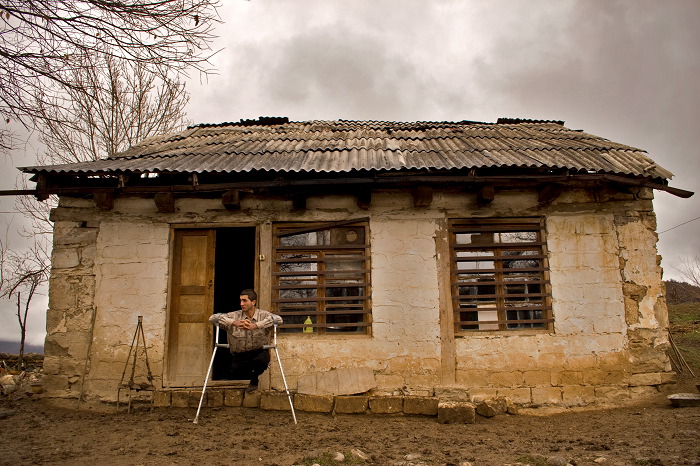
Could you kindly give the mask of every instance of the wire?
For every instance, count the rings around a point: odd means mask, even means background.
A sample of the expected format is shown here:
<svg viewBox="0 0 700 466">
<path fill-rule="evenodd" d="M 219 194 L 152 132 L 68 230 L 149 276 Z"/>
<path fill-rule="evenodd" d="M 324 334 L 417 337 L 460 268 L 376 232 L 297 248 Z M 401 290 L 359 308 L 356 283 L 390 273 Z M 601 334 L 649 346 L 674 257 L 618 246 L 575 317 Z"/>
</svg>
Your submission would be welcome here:
<svg viewBox="0 0 700 466">
<path fill-rule="evenodd" d="M 697 217 L 692 219 L 677 225 L 673 227 L 663 231 L 662 231 L 657 234 L 661 234 L 672 230 L 686 224 L 696 220 L 700 219 L 700 217 Z"/>
</svg>

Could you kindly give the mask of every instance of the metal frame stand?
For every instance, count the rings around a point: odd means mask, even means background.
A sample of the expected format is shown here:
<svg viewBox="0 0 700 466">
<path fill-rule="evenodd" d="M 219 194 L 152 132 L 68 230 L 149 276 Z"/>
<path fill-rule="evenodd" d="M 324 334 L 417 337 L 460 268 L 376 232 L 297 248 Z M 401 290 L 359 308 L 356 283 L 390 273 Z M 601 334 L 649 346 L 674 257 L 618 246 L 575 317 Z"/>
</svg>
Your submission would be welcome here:
<svg viewBox="0 0 700 466">
<path fill-rule="evenodd" d="M 294 409 L 293 402 L 291 395 L 289 391 L 286 379 L 277 346 L 277 324 L 275 321 L 274 325 L 273 340 L 273 345 L 265 345 L 264 348 L 273 349 L 275 353 L 279 366 L 285 389 L 289 402 L 293 418 L 295 424 L 297 424 L 297 420 Z"/>
<path fill-rule="evenodd" d="M 215 324 L 216 328 L 214 343 L 214 348 L 208 369 L 205 379 L 202 392 L 199 403 L 198 409 L 195 417 L 193 421 L 194 424 L 198 424 L 199 417 L 204 397 L 212 370 L 213 365 L 216 354 L 219 347 L 225 348 L 229 348 L 229 345 L 224 343 L 219 343 L 219 336 L 220 328 L 219 324 Z"/>
<path fill-rule="evenodd" d="M 128 408 L 127 412 L 131 413 L 132 395 L 132 391 L 152 391 L 151 403 L 153 407 L 155 387 L 152 383 L 153 378 L 148 359 L 144 332 L 143 327 L 143 316 L 138 316 L 138 321 L 127 359 L 118 388 L 117 401 L 117 410 L 119 409 L 121 390 L 128 390 Z M 134 380 L 136 366 L 137 362 L 138 352 L 140 342 L 143 342 L 143 349 L 147 371 L 147 377 L 148 383 L 136 384 Z M 133 358 L 130 377 L 129 381 L 125 384 L 124 380 L 127 369 L 133 354 Z"/>
<path fill-rule="evenodd" d="M 216 324 L 215 340 L 214 349 L 204 383 L 196 415 L 193 421 L 194 424 L 198 424 L 200 412 L 212 369 L 217 350 L 221 347 L 224 348 L 229 348 L 229 344 L 219 343 L 219 336 L 220 326 Z M 289 391 L 286 379 L 277 346 L 277 322 L 274 323 L 273 338 L 273 345 L 264 345 L 264 349 L 273 349 L 275 353 L 279 366 L 286 392 L 289 402 L 293 418 L 295 424 L 297 424 L 297 420 L 291 395 Z"/>
</svg>

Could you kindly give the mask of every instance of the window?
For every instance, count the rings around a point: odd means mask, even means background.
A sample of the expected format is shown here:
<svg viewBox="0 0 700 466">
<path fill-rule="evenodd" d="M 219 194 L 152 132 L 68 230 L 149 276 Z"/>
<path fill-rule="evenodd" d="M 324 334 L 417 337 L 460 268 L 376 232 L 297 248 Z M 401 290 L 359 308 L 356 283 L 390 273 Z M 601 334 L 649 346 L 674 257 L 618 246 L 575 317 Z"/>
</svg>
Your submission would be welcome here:
<svg viewBox="0 0 700 466">
<path fill-rule="evenodd" d="M 338 222 L 330 224 L 282 224 L 274 226 L 273 265 L 273 310 L 284 318 L 284 323 L 280 328 L 280 332 L 289 333 L 324 334 L 367 334 L 371 320 L 370 297 L 370 274 L 367 220 Z"/>
<path fill-rule="evenodd" d="M 551 330 L 552 322 L 551 296 L 544 224 L 543 219 L 524 218 L 520 219 L 494 219 L 450 220 L 451 276 L 451 285 L 456 334 L 472 331 L 485 331 L 531 329 L 542 329 Z"/>
</svg>

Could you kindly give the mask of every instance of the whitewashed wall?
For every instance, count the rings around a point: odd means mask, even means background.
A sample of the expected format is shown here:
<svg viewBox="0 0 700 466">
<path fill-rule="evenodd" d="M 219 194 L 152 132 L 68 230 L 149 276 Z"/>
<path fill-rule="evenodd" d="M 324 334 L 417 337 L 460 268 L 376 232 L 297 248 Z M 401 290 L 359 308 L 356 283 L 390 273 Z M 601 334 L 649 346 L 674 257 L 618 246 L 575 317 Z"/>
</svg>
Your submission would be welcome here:
<svg viewBox="0 0 700 466">
<path fill-rule="evenodd" d="M 430 395 L 439 387 L 466 387 L 473 398 L 506 395 L 521 403 L 577 405 L 600 400 L 624 399 L 648 393 L 672 377 L 665 353 L 667 317 L 656 247 L 655 219 L 648 189 L 631 194 L 599 194 L 582 190 L 565 194 L 547 206 L 538 206 L 536 192 L 500 192 L 490 206 L 476 206 L 473 195 L 436 193 L 431 208 L 414 208 L 410 193 L 374 193 L 370 210 L 359 210 L 352 196 L 311 197 L 304 213 L 291 213 L 290 201 L 244 198 L 241 211 L 229 212 L 216 200 L 177 199 L 175 214 L 158 213 L 151 199 L 117 199 L 113 211 L 99 211 L 90 200 L 63 199 L 53 214 L 56 228 L 46 342 L 46 390 L 55 396 L 76 397 L 82 390 L 87 398 L 114 400 L 139 315 L 143 316 L 150 366 L 158 385 L 162 383 L 167 335 L 170 234 L 172 225 L 269 225 L 269 221 L 331 221 L 368 216 L 370 220 L 373 325 L 370 336 L 335 336 L 281 335 L 279 348 L 291 387 L 301 375 L 344 367 L 369 367 L 375 372 L 378 394 L 403 393 Z M 544 215 L 546 220 L 555 324 L 553 332 L 531 331 L 481 333 L 454 338 L 452 333 L 446 219 L 453 217 L 511 217 Z M 260 307 L 266 307 L 270 297 L 268 264 L 261 263 Z M 271 229 L 260 228 L 262 252 L 271 248 Z M 272 385 L 279 385 L 279 376 L 273 364 Z"/>
</svg>

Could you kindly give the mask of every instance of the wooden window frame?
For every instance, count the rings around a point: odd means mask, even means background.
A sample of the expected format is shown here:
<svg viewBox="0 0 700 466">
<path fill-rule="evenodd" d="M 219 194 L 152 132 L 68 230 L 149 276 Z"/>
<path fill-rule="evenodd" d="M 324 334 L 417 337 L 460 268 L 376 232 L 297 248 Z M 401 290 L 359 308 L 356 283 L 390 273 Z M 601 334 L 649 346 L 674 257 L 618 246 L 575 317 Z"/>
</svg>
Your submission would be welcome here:
<svg viewBox="0 0 700 466">
<path fill-rule="evenodd" d="M 465 335 L 475 332 L 503 331 L 514 332 L 531 330 L 552 332 L 553 328 L 553 318 L 545 224 L 544 218 L 463 219 L 453 219 L 449 220 L 450 278 L 455 335 Z M 511 242 L 497 241 L 495 235 L 501 238 L 509 233 L 535 233 L 535 241 L 523 240 Z M 513 265 L 519 261 L 537 262 L 537 267 Z M 458 235 L 469 235 L 469 243 L 459 241 Z M 473 269 L 465 268 L 466 263 L 479 265 Z M 479 242 L 473 235 L 486 235 Z M 531 285 L 536 292 L 529 292 Z M 479 268 L 482 263 L 487 268 Z M 468 288 L 470 293 L 463 293 Z"/>
<path fill-rule="evenodd" d="M 368 218 L 327 223 L 279 223 L 273 225 L 272 266 L 272 310 L 282 316 L 285 322 L 280 328 L 281 333 L 311 336 L 316 335 L 348 336 L 353 335 L 366 335 L 370 334 L 372 313 L 370 296 L 371 284 L 370 254 Z M 328 231 L 324 244 L 285 244 L 285 238 L 316 233 L 322 236 Z M 353 232 L 359 239 L 353 242 L 341 237 L 343 232 Z M 332 292 L 346 292 L 350 290 L 356 292 L 335 297 Z M 285 292 L 291 294 L 308 295 L 299 297 L 284 296 Z M 283 270 L 286 263 L 290 270 Z M 307 318 L 313 322 L 308 325 Z M 298 279 L 300 284 L 293 284 Z"/>
</svg>

